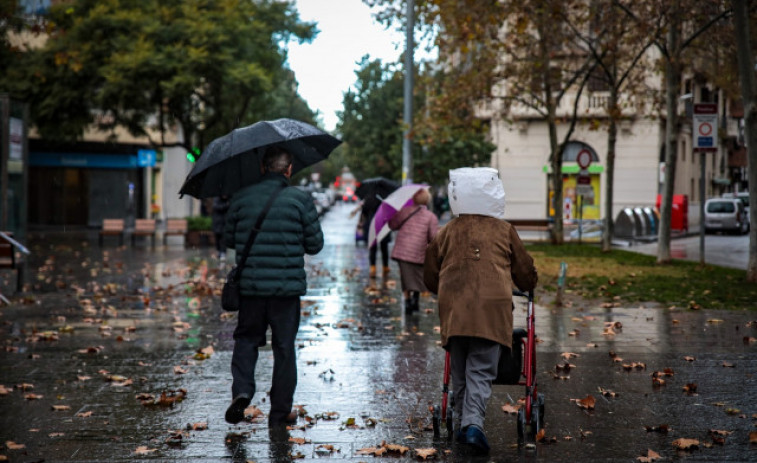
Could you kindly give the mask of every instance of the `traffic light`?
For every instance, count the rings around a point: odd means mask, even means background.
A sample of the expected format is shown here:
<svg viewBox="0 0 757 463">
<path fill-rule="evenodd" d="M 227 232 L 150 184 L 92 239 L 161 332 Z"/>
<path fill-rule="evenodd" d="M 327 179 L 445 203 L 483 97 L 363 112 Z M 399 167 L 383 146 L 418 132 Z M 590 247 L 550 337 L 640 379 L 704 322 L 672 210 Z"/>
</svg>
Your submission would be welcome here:
<svg viewBox="0 0 757 463">
<path fill-rule="evenodd" d="M 201 154 L 201 152 L 198 147 L 193 147 L 191 151 L 187 152 L 186 156 L 188 161 L 192 163 L 196 162 L 199 158 Z"/>
</svg>

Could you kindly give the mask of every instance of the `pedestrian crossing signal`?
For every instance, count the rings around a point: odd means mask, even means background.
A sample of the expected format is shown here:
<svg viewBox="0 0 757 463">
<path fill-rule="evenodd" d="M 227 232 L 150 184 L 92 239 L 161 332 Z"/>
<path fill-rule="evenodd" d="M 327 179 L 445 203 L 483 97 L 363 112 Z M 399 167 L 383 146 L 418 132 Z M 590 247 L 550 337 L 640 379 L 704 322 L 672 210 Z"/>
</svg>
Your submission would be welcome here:
<svg viewBox="0 0 757 463">
<path fill-rule="evenodd" d="M 195 147 L 193 147 L 191 151 L 187 152 L 186 156 L 188 161 L 192 163 L 196 162 L 199 158 L 201 153 L 200 152 L 199 148 Z"/>
</svg>

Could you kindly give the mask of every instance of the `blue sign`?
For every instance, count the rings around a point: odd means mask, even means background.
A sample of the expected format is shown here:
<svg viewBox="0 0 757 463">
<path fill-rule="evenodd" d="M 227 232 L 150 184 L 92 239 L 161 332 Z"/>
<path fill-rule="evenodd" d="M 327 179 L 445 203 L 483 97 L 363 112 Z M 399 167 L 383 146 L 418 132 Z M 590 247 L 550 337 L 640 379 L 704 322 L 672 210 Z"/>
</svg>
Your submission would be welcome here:
<svg viewBox="0 0 757 463">
<path fill-rule="evenodd" d="M 137 162 L 139 167 L 151 167 L 155 166 L 156 160 L 156 150 L 148 150 L 142 149 L 138 151 Z"/>
<path fill-rule="evenodd" d="M 698 146 L 701 147 L 712 147 L 713 145 L 713 137 L 700 137 L 702 136 L 696 138 L 698 138 Z"/>
</svg>

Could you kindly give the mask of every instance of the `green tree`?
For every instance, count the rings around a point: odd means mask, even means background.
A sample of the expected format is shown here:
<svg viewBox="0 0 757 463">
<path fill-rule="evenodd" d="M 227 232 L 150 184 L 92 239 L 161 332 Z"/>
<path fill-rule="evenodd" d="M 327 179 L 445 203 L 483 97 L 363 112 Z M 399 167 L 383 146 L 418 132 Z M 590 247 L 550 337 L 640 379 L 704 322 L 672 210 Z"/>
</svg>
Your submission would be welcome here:
<svg viewBox="0 0 757 463">
<path fill-rule="evenodd" d="M 31 103 L 32 118 L 43 137 L 61 140 L 77 139 L 94 123 L 100 130 L 114 131 L 121 126 L 136 136 L 147 136 L 156 147 L 181 144 L 189 149 L 197 143 L 202 145 L 235 127 L 253 122 L 265 113 L 265 104 L 279 82 L 286 80 L 284 43 L 290 40 L 309 41 L 316 32 L 314 25 L 300 21 L 291 1 L 257 0 L 73 0 L 58 3 L 49 10 L 46 27 L 49 36 L 43 47 L 24 52 L 23 65 L 0 84 Z M 185 141 L 171 143 L 164 137 L 171 125 L 179 125 Z"/>
<path fill-rule="evenodd" d="M 401 175 L 402 149 L 403 74 L 393 65 L 382 64 L 381 60 L 370 60 L 368 56 L 364 56 L 359 64 L 359 68 L 355 73 L 357 78 L 354 87 L 344 93 L 343 110 L 339 114 L 337 129 L 344 142 L 343 160 L 358 179 L 379 176 L 399 180 Z"/>
</svg>

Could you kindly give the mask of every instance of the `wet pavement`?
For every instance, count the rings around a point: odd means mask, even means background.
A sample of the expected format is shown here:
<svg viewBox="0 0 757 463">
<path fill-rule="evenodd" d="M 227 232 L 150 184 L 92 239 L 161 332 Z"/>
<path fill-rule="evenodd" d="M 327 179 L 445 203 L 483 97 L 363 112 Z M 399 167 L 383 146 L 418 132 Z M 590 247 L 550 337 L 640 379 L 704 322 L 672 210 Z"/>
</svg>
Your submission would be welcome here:
<svg viewBox="0 0 757 463">
<path fill-rule="evenodd" d="M 545 439 L 532 450 L 517 447 L 516 417 L 501 410 L 524 395 L 523 386 L 495 386 L 487 411 L 485 430 L 493 450 L 488 457 L 469 457 L 456 446 L 433 440 L 429 407 L 440 403 L 444 352 L 439 346 L 434 298 L 422 297 L 420 315 L 403 315 L 397 268 L 392 262 L 390 276 L 372 283 L 368 276 L 367 249 L 354 243 L 355 219 L 349 219 L 350 206 L 337 206 L 321 220 L 328 241 L 322 253 L 307 260 L 309 283 L 298 340 L 299 381 L 294 403 L 304 409 L 296 427 L 284 433 L 269 431 L 265 417 L 269 408 L 266 392 L 258 392 L 252 401 L 263 414 L 251 422 L 232 427 L 222 418 L 230 399 L 230 363 L 235 316 L 223 313 L 219 306 L 220 276 L 226 273 L 209 248 L 184 250 L 181 246 L 97 246 L 96 234 L 52 233 L 32 237 L 28 279 L 34 287 L 0 310 L 0 385 L 0 454 L 12 461 L 245 461 L 268 462 L 340 460 L 349 461 L 421 461 L 416 450 L 435 448 L 437 461 L 632 462 L 652 449 L 668 461 L 757 461 L 757 444 L 750 444 L 750 434 L 757 430 L 757 316 L 756 312 L 669 309 L 652 305 L 607 308 L 580 302 L 558 309 L 548 304 L 553 295 L 537 293 L 537 379 L 545 400 Z M 259 391 L 269 390 L 273 355 L 265 347 L 258 364 Z M 380 457 L 360 453 L 383 443 L 407 447 L 406 453 L 390 452 Z M 682 437 L 699 440 L 698 449 L 677 450 L 673 444 Z M 525 305 L 520 303 L 515 312 L 516 326 L 525 325 Z M 594 396 L 595 407 L 587 411 L 573 400 Z M 654 372 L 665 381 L 655 386 Z M 3 291 L 13 284 L 4 280 Z"/>
</svg>

